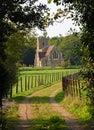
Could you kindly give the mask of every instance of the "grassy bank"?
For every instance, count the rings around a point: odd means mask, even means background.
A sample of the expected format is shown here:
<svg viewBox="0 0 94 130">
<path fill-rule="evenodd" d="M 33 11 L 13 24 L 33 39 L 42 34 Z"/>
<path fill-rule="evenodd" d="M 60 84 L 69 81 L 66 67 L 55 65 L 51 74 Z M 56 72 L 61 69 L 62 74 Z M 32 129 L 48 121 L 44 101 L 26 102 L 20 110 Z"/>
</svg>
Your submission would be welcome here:
<svg viewBox="0 0 94 130">
<path fill-rule="evenodd" d="M 16 125 L 17 125 L 18 119 L 19 118 L 17 114 L 18 105 L 16 103 L 12 102 L 11 107 L 5 110 L 3 110 L 1 115 L 3 116 L 1 117 L 0 118 L 0 130 L 11 130 L 15 129 Z"/>
<path fill-rule="evenodd" d="M 94 121 L 91 117 L 92 109 L 89 104 L 90 104 L 89 101 L 90 100 L 85 99 L 79 100 L 81 99 L 77 98 L 74 99 L 70 96 L 64 98 L 64 94 L 61 90 L 58 94 L 57 92 L 56 98 L 55 96 L 56 101 L 68 111 L 74 115 L 81 123 L 84 129 L 87 130 L 93 130 L 94 128 Z"/>
</svg>

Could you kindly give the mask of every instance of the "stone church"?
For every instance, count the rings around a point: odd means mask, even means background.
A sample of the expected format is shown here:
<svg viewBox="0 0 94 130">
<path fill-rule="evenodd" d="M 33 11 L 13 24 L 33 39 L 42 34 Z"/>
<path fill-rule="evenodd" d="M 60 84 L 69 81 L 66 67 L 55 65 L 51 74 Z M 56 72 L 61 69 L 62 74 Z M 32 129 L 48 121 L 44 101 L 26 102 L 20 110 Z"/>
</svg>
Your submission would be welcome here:
<svg viewBox="0 0 94 130">
<path fill-rule="evenodd" d="M 35 66 L 39 67 L 48 66 L 52 66 L 52 67 L 56 66 L 60 66 L 64 60 L 63 61 L 62 53 L 58 50 L 56 46 L 52 45 L 49 45 L 48 42 L 48 38 L 40 37 L 38 38 L 37 39 L 37 47 L 35 56 L 34 65 Z"/>
</svg>

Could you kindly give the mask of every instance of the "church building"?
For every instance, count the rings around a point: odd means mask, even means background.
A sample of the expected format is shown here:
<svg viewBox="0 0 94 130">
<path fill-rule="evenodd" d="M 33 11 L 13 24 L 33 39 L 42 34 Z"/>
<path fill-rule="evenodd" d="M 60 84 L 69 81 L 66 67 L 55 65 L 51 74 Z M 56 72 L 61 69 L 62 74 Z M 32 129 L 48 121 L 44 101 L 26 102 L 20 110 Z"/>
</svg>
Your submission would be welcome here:
<svg viewBox="0 0 94 130">
<path fill-rule="evenodd" d="M 56 46 L 52 45 L 49 45 L 48 42 L 48 38 L 40 37 L 38 38 L 37 39 L 37 47 L 35 56 L 34 65 L 35 66 L 39 67 L 48 66 L 52 66 L 52 67 L 56 66 L 60 66 L 64 60 L 63 61 L 62 53 L 58 50 Z"/>
</svg>

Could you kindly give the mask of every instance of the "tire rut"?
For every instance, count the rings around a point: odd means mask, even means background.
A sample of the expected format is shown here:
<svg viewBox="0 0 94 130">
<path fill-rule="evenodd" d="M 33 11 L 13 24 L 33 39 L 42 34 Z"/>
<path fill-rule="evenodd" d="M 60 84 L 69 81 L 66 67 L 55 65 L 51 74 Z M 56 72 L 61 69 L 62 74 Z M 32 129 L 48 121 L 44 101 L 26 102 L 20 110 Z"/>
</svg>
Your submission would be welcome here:
<svg viewBox="0 0 94 130">
<path fill-rule="evenodd" d="M 19 105 L 18 113 L 19 117 L 19 121 L 17 126 L 15 130 L 27 130 L 29 129 L 31 124 L 30 125 L 30 121 L 32 113 L 32 108 L 29 103 L 29 99 L 33 96 L 41 91 L 42 91 L 44 90 L 40 90 L 36 92 L 31 95 L 26 97 Z M 55 100 L 55 98 L 54 98 L 57 92 L 58 91 L 60 90 L 56 90 L 52 92 L 50 96 L 50 104 L 52 105 L 52 109 L 54 109 L 56 111 L 64 118 L 68 128 L 68 130 L 83 130 L 81 126 L 75 117 L 64 109 L 64 107 L 60 106 Z"/>
<path fill-rule="evenodd" d="M 16 130 L 28 130 L 29 126 L 30 126 L 30 122 L 29 121 L 31 117 L 30 114 L 31 116 L 31 108 L 29 102 L 29 96 L 25 98 L 19 105 L 18 113 L 19 117 L 19 120 Z"/>
<path fill-rule="evenodd" d="M 50 96 L 50 101 L 53 109 L 56 111 L 64 118 L 67 125 L 68 130 L 83 130 L 81 126 L 75 117 L 64 109 L 64 107 L 60 106 L 55 100 L 55 98 L 54 98 L 58 90 L 54 91 Z"/>
</svg>

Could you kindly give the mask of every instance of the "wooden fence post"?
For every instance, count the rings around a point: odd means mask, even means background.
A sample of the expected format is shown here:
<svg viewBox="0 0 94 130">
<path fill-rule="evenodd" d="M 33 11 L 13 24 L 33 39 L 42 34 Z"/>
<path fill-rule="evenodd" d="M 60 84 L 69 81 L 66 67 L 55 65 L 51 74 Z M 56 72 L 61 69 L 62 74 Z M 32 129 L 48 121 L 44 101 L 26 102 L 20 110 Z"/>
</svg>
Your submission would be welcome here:
<svg viewBox="0 0 94 130">
<path fill-rule="evenodd" d="M 12 98 L 12 84 L 10 84 L 10 98 Z"/>
<path fill-rule="evenodd" d="M 16 89 L 16 95 L 18 92 L 18 76 L 17 78 Z"/>
<path fill-rule="evenodd" d="M 28 91 L 30 88 L 30 76 L 28 76 Z"/>
<path fill-rule="evenodd" d="M 21 85 L 21 92 L 23 92 L 22 81 L 22 77 L 20 77 Z"/>
<path fill-rule="evenodd" d="M 79 91 L 79 96 L 81 100 L 81 92 L 80 81 L 78 79 L 78 83 Z"/>
<path fill-rule="evenodd" d="M 25 76 L 25 91 L 27 91 L 27 76 Z"/>
</svg>

